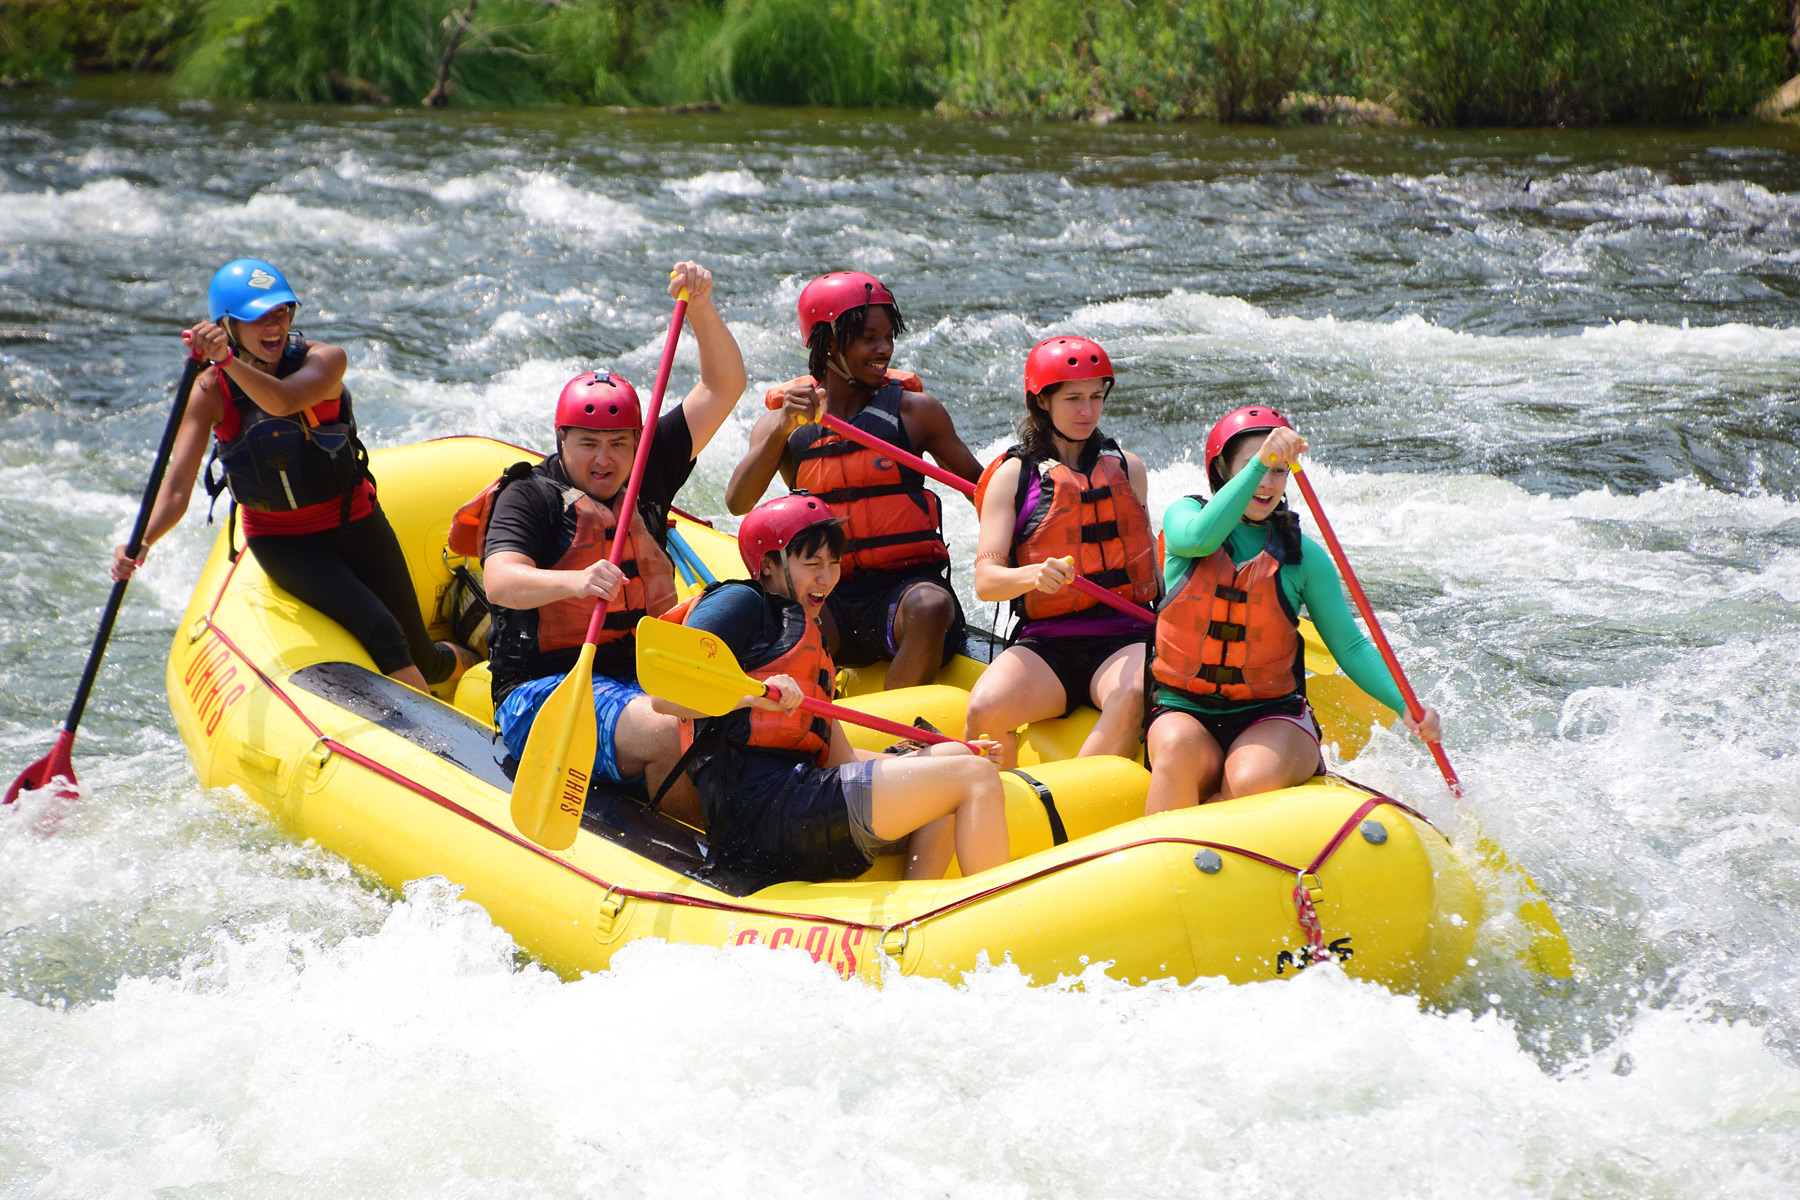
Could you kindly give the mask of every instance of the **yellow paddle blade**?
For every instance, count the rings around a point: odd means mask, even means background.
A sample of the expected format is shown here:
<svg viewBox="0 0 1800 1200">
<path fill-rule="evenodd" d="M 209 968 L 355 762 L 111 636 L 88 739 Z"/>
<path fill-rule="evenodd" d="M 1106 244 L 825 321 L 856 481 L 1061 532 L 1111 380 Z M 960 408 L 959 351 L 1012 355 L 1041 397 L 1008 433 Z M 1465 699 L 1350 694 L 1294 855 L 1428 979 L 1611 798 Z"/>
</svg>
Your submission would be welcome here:
<svg viewBox="0 0 1800 1200">
<path fill-rule="evenodd" d="M 636 627 L 638 683 L 650 694 L 710 716 L 721 716 L 735 709 L 746 695 L 763 695 L 764 686 L 743 672 L 731 650 L 715 634 L 651 617 L 643 617 Z"/>
<path fill-rule="evenodd" d="M 1527 966 L 1535 971 L 1541 979 L 1552 982 L 1566 981 L 1572 978 L 1576 965 L 1574 953 L 1556 915 L 1527 871 L 1511 861 L 1499 845 L 1483 833 L 1477 833 L 1474 850 L 1486 867 L 1502 878 L 1511 877 L 1519 887 L 1519 901 L 1516 914 L 1524 929 L 1526 940 L 1523 956 Z"/>
<path fill-rule="evenodd" d="M 596 728 L 592 689 L 593 643 L 582 646 L 576 665 L 550 695 L 535 718 L 513 784 L 511 812 L 515 826 L 531 840 L 551 850 L 563 850 L 575 843 L 596 753 Z"/>
</svg>

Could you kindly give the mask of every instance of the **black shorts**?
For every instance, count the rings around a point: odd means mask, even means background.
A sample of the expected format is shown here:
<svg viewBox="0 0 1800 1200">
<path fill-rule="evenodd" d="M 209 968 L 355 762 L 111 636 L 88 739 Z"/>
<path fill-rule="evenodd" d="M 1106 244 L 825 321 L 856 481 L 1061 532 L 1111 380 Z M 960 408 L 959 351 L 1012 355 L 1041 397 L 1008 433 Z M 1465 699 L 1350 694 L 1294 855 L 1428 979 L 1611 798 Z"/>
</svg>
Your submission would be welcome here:
<svg viewBox="0 0 1800 1200">
<path fill-rule="evenodd" d="M 1029 636 L 1017 639 L 1012 645 L 1030 651 L 1044 661 L 1062 685 L 1065 695 L 1065 706 L 1061 715 L 1066 717 L 1077 707 L 1091 704 L 1092 678 L 1107 659 L 1122 649 L 1149 642 L 1147 633 L 1037 637 Z"/>
<path fill-rule="evenodd" d="M 715 816 L 712 838 L 712 864 L 767 881 L 818 881 L 853 878 L 867 871 L 872 861 L 867 830 L 858 831 L 850 792 L 861 789 L 866 811 L 872 765 L 865 761 L 829 768 L 754 751 L 735 757 L 741 766 L 734 781 L 700 772 L 695 779 Z"/>
<path fill-rule="evenodd" d="M 838 636 L 838 645 L 831 651 L 834 664 L 856 668 L 892 659 L 897 650 L 894 628 L 897 609 L 906 592 L 920 583 L 936 584 L 949 593 L 956 612 L 944 642 L 943 663 L 948 663 L 956 651 L 965 619 L 959 599 L 947 579 L 945 564 L 927 564 L 893 571 L 862 571 L 848 584 L 833 590 L 825 605 Z"/>
<path fill-rule="evenodd" d="M 1163 704 L 1154 705 L 1146 726 L 1147 731 L 1163 714 L 1178 713 L 1195 719 L 1208 731 L 1222 751 L 1228 752 L 1234 743 L 1252 726 L 1267 720 L 1282 720 L 1297 725 L 1317 743 L 1321 737 L 1321 730 L 1304 695 L 1296 694 L 1263 704 L 1211 713 L 1195 711 L 1189 708 Z M 1322 756 L 1316 774 L 1324 771 Z"/>
</svg>

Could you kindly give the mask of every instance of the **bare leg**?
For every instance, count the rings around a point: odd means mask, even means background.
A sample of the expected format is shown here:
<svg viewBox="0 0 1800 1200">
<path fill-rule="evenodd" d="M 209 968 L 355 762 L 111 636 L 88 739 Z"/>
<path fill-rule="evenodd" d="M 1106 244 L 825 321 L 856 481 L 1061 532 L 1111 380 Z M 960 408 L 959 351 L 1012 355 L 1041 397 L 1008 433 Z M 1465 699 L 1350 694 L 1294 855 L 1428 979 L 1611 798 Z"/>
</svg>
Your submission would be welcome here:
<svg viewBox="0 0 1800 1200">
<path fill-rule="evenodd" d="M 1298 785 L 1313 776 L 1320 760 L 1318 743 L 1298 725 L 1286 720 L 1263 720 L 1246 729 L 1230 746 L 1224 762 L 1222 797 L 1229 798 L 1258 794 Z"/>
<path fill-rule="evenodd" d="M 706 828 L 704 813 L 697 789 L 692 781 L 684 774 L 671 783 L 657 809 L 664 814 L 698 829 Z M 662 778 L 667 776 L 665 772 L 652 783 L 646 775 L 650 793 L 653 797 L 662 785 Z"/>
<path fill-rule="evenodd" d="M 936 746 L 928 753 L 873 762 L 871 830 L 880 838 L 893 841 L 949 817 L 956 855 L 966 876 L 1006 863 L 1010 859 L 1003 788 L 994 765 L 958 746 Z M 948 861 L 934 841 L 942 835 L 932 830 L 909 859 L 907 878 L 925 878 L 923 871 L 936 861 L 940 877 Z"/>
<path fill-rule="evenodd" d="M 614 741 L 615 762 L 622 777 L 629 778 L 642 773 L 653 795 L 680 757 L 679 722 L 674 716 L 655 712 L 649 695 L 640 695 L 630 700 L 620 714 L 615 726 Z"/>
<path fill-rule="evenodd" d="M 1144 711 L 1144 690 L 1143 686 L 1145 645 L 1141 643 L 1119 650 L 1107 658 L 1093 674 L 1090 699 L 1102 714 L 1079 751 L 1079 756 L 1103 754 L 1134 758 L 1139 741 Z"/>
<path fill-rule="evenodd" d="M 429 687 L 418 667 L 410 664 L 393 672 L 390 677 L 422 692 L 429 692 Z"/>
<path fill-rule="evenodd" d="M 452 642 L 437 642 L 438 646 L 450 649 L 455 655 L 456 665 L 452 673 L 443 683 L 455 684 L 468 669 L 480 661 L 471 650 Z M 418 690 L 428 692 L 430 688 L 417 665 L 410 664 L 391 673 L 390 677 Z"/>
<path fill-rule="evenodd" d="M 1224 762 L 1224 754 L 1213 737 L 1197 719 L 1185 713 L 1165 712 L 1156 719 L 1148 731 L 1147 739 L 1152 775 L 1146 806 L 1146 815 L 1196 805 L 1218 791 Z"/>
<path fill-rule="evenodd" d="M 1066 704 L 1066 694 L 1054 671 L 1035 653 L 1017 645 L 1002 651 L 982 674 L 970 694 L 965 721 L 964 738 L 989 737 L 1003 746 L 1003 768 L 1012 769 L 1018 762 L 1017 729 L 1030 722 L 1060 716 Z"/>
<path fill-rule="evenodd" d="M 481 661 L 474 651 L 455 642 L 441 642 L 437 644 L 448 648 L 455 654 L 456 664 L 451 675 L 443 682 L 447 684 L 456 684 L 467 671 Z"/>
<path fill-rule="evenodd" d="M 954 816 L 946 816 L 933 821 L 913 832 L 908 839 L 905 879 L 940 879 L 946 874 L 954 849 Z"/>
<path fill-rule="evenodd" d="M 941 666 L 945 639 L 955 619 L 955 599 L 941 584 L 921 582 L 907 589 L 898 603 L 893 626 L 896 652 L 887 672 L 885 687 L 889 689 L 927 684 L 935 679 Z"/>
</svg>

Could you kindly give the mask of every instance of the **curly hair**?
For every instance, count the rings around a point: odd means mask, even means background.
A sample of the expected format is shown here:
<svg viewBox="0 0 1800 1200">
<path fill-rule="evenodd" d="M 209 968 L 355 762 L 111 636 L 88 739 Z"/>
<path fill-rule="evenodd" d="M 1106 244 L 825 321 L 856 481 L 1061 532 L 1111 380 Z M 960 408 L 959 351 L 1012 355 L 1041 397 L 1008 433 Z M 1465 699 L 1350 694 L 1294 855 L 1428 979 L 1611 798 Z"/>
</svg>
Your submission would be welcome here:
<svg viewBox="0 0 1800 1200">
<path fill-rule="evenodd" d="M 897 338 L 906 331 L 905 321 L 896 304 L 881 304 L 876 306 L 864 305 L 843 311 L 834 322 L 818 321 L 812 326 L 807 343 L 809 354 L 809 371 L 814 379 L 823 383 L 827 376 L 827 357 L 834 344 L 840 348 L 847 345 L 865 329 L 870 307 L 879 307 L 885 310 L 892 324 L 893 335 Z"/>
</svg>

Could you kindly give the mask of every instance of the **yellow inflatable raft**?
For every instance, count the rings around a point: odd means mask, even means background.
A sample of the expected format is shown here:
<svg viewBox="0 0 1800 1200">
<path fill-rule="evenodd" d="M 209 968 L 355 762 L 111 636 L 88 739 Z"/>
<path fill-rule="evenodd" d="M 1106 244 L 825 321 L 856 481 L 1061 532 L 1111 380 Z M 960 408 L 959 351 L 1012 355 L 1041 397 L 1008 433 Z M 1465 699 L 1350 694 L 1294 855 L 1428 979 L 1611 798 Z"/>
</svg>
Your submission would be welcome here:
<svg viewBox="0 0 1800 1200">
<path fill-rule="evenodd" d="M 1010 962 L 1041 983 L 1102 963 L 1119 979 L 1276 978 L 1332 957 L 1353 975 L 1430 997 L 1448 993 L 1464 970 L 1487 900 L 1439 831 L 1406 806 L 1338 779 L 1145 819 L 1146 771 L 1124 758 L 1070 759 L 1095 716 L 1089 711 L 1027 731 L 1020 771 L 1006 775 L 1013 862 L 973 877 L 902 883 L 898 858 L 880 860 L 861 880 L 762 887 L 704 867 L 704 833 L 621 798 L 592 797 L 575 845 L 554 853 L 522 837 L 509 819 L 509 763 L 494 736 L 485 669 L 471 671 L 453 696 L 429 697 L 383 677 L 345 630 L 272 586 L 248 553 L 231 562 L 224 533 L 215 545 L 171 650 L 166 679 L 174 718 L 204 785 L 238 785 L 290 829 L 397 885 L 425 876 L 448 877 L 539 961 L 568 976 L 605 967 L 616 948 L 638 938 L 799 948 L 846 976 L 875 981 L 888 969 L 955 979 L 981 962 Z M 452 438 L 375 453 L 382 502 L 408 559 L 422 610 L 432 614 L 451 574 L 445 536 L 455 507 L 524 453 L 487 439 Z M 880 672 L 845 672 L 846 702 L 907 722 L 920 715 L 952 731 L 992 644 L 977 635 L 933 687 L 879 692 Z M 1308 688 L 1342 748 L 1358 747 L 1378 710 L 1325 667 Z M 1568 949 L 1546 905 L 1530 896 L 1518 907 L 1521 947 L 1540 971 L 1567 974 Z M 740 573 L 734 540 L 683 517 L 677 528 L 695 556 L 721 578 Z"/>
</svg>

